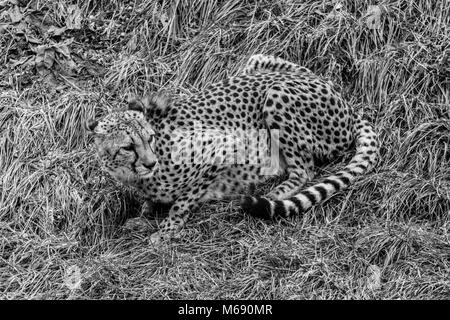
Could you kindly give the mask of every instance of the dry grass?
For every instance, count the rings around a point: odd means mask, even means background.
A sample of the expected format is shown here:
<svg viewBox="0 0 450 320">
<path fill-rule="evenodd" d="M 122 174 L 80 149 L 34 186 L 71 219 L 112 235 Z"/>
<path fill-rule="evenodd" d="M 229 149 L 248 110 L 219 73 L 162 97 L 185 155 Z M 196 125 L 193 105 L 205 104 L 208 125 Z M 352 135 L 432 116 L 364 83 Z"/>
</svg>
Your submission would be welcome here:
<svg viewBox="0 0 450 320">
<path fill-rule="evenodd" d="M 80 10 L 74 12 L 67 1 L 15 1 L 22 12 L 28 7 L 42 13 L 25 23 L 26 37 L 15 28 L 0 27 L 0 157 L 0 299 L 109 299 L 116 298 L 177 299 L 227 298 L 310 299 L 450 299 L 450 94 L 450 8 L 445 0 L 384 1 L 380 7 L 382 15 L 378 29 L 369 29 L 364 16 L 371 1 L 343 1 L 341 10 L 337 1 L 236 0 L 212 1 L 125 1 L 80 0 L 71 2 Z M 268 223 L 245 217 L 234 203 L 222 202 L 205 205 L 190 221 L 179 239 L 156 249 L 149 244 L 148 236 L 156 223 L 134 231 L 123 228 L 126 219 L 137 214 L 141 200 L 136 192 L 118 184 L 100 170 L 82 123 L 88 118 L 121 108 L 128 95 L 163 88 L 181 94 L 199 90 L 209 83 L 234 74 L 249 55 L 255 53 L 269 53 L 297 62 L 330 79 L 342 88 L 343 95 L 376 126 L 382 143 L 381 158 L 376 169 L 349 189 L 297 219 Z M 64 282 L 74 266 L 80 269 L 81 283 L 79 288 L 71 290 Z M 68 28 L 66 37 L 49 36 L 48 26 Z M 4 12 L 18 12 L 10 6 L 0 8 L 3 23 L 18 17 Z M 322 171 L 334 170 L 332 163 Z M 93 40 L 81 43 L 89 35 Z"/>
</svg>

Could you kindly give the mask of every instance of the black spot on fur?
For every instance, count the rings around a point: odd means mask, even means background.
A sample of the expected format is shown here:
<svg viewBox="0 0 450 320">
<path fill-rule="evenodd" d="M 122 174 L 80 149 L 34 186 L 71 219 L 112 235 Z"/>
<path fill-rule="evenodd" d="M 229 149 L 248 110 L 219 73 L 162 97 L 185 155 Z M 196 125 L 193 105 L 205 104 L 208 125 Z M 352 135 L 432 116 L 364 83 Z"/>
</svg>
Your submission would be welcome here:
<svg viewBox="0 0 450 320">
<path fill-rule="evenodd" d="M 320 200 L 326 199 L 328 194 L 326 189 L 322 186 L 317 186 L 316 185 L 315 190 L 319 192 L 321 198 Z"/>
<path fill-rule="evenodd" d="M 313 205 L 317 203 L 317 200 L 315 196 L 310 191 L 306 190 L 305 190 L 301 192 L 303 193 L 302 194 L 308 198 L 308 199 L 311 203 L 311 205 Z"/>
<path fill-rule="evenodd" d="M 284 202 L 277 200 L 279 201 L 275 201 L 274 211 L 274 215 L 284 217 L 288 217 L 286 209 L 283 203 Z"/>
<path fill-rule="evenodd" d="M 266 199 L 262 197 L 253 197 L 245 196 L 241 202 L 241 208 L 247 213 L 255 217 L 265 219 L 271 219 L 271 217 L 270 202 Z"/>
<path fill-rule="evenodd" d="M 306 210 L 305 209 L 305 208 L 303 203 L 298 199 L 294 197 L 290 198 L 289 200 L 294 203 L 297 208 L 297 212 L 300 213 Z"/>
<path fill-rule="evenodd" d="M 340 190 L 340 184 L 334 180 L 329 178 L 327 179 L 326 179 L 322 182 L 324 183 L 332 185 L 335 190 L 336 191 Z"/>
</svg>

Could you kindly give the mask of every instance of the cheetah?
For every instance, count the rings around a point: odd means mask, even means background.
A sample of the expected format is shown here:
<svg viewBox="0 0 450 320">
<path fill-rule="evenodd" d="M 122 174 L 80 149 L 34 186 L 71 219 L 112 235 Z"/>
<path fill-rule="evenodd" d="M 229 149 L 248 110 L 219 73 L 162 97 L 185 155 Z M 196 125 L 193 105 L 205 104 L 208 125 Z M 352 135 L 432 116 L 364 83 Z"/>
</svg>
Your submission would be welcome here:
<svg viewBox="0 0 450 320">
<path fill-rule="evenodd" d="M 374 167 L 378 152 L 378 138 L 370 124 L 355 113 L 330 84 L 306 68 L 277 57 L 259 54 L 251 57 L 241 72 L 237 75 L 206 87 L 203 91 L 186 97 L 174 98 L 164 93 L 157 93 L 131 100 L 126 110 L 112 113 L 100 120 L 91 119 L 86 122 L 86 128 L 94 137 L 95 146 L 103 168 L 116 179 L 140 190 L 148 201 L 172 204 L 167 218 L 163 220 L 158 231 L 151 236 L 151 241 L 156 243 L 175 234 L 186 222 L 191 213 L 195 212 L 203 201 L 238 197 L 243 211 L 256 217 L 267 219 L 299 215 L 338 192 L 348 187 L 356 178 Z M 350 148 L 355 143 L 357 151 L 350 162 L 339 171 L 306 188 L 306 183 L 314 177 L 314 159 L 333 159 L 338 154 Z M 256 184 L 281 173 L 286 173 L 287 179 L 264 195 L 251 195 L 249 190 Z M 249 142 L 258 140 L 258 147 L 248 147 Z M 190 139 L 196 135 L 201 138 Z"/>
</svg>

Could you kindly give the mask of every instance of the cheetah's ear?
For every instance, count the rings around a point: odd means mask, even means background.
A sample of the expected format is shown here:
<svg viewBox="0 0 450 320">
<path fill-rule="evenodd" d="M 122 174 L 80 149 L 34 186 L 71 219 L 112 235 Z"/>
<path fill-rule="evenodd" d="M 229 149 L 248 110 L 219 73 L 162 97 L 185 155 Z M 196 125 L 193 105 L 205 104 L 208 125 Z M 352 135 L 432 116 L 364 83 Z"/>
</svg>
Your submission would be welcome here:
<svg viewBox="0 0 450 320">
<path fill-rule="evenodd" d="M 88 134 L 93 134 L 95 133 L 95 129 L 97 126 L 98 125 L 98 121 L 94 119 L 87 119 L 85 123 L 84 124 L 85 129 Z"/>
<path fill-rule="evenodd" d="M 145 109 L 153 111 L 157 114 L 163 115 L 167 114 L 168 111 L 170 107 L 172 100 L 170 96 L 168 95 L 166 91 L 160 91 L 160 92 L 152 94 L 150 94 L 146 96 L 142 99 L 142 102 L 145 107 Z"/>
<path fill-rule="evenodd" d="M 94 130 L 98 124 L 98 121 L 94 119 L 87 119 L 85 125 L 86 129 L 90 131 L 94 131 Z"/>
<path fill-rule="evenodd" d="M 146 108 L 145 107 L 145 106 L 141 100 L 137 98 L 132 98 L 128 103 L 128 110 L 132 110 L 137 111 L 144 112 Z"/>
</svg>

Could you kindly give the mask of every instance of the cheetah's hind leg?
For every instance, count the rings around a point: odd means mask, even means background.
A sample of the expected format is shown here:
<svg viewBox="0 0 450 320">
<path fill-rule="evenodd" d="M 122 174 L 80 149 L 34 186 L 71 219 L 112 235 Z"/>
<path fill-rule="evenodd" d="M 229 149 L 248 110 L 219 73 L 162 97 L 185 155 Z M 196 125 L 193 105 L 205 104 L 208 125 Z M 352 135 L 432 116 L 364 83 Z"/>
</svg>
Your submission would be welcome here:
<svg viewBox="0 0 450 320">
<path fill-rule="evenodd" d="M 235 165 L 234 167 L 230 168 L 216 178 L 215 182 L 209 187 L 206 193 L 201 200 L 202 202 L 210 200 L 232 200 L 239 199 L 241 195 L 249 192 L 254 185 L 260 182 L 261 178 L 258 173 L 258 168 L 251 165 Z"/>
<path fill-rule="evenodd" d="M 293 121 L 287 121 L 282 126 L 277 120 L 281 115 L 283 109 L 289 108 L 288 104 L 280 100 L 277 90 L 273 92 L 269 94 L 264 107 L 264 113 L 265 121 L 270 132 L 271 148 L 271 158 L 278 157 L 288 174 L 288 179 L 276 187 L 266 195 L 267 197 L 276 200 L 284 200 L 298 193 L 305 183 L 313 178 L 314 174 L 313 170 L 314 166 L 313 157 L 307 146 L 308 144 L 300 131 L 291 129 L 297 124 Z M 276 149 L 272 148 L 276 145 Z"/>
</svg>

